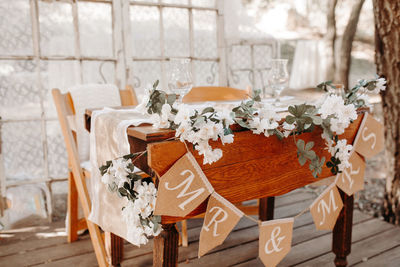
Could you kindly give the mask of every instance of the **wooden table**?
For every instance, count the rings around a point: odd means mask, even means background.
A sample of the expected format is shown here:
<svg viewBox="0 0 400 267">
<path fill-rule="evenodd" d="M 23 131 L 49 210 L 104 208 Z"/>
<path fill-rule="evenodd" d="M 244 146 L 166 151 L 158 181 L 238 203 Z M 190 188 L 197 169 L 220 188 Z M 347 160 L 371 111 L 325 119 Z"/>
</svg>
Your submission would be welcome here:
<svg viewBox="0 0 400 267">
<path fill-rule="evenodd" d="M 247 129 L 235 128 L 234 144 L 223 145 L 219 142 L 210 141 L 211 147 L 223 149 L 223 157 L 211 165 L 202 165 L 203 159 L 191 148 L 192 152 L 215 191 L 232 203 L 237 203 L 253 199 L 260 199 L 259 210 L 259 220 L 273 220 L 274 204 L 274 196 L 282 195 L 296 189 L 331 176 L 330 170 L 325 166 L 319 178 L 314 178 L 309 170 L 308 165 L 300 166 L 297 159 L 296 146 L 292 138 L 278 140 L 275 136 L 267 137 L 253 134 Z M 140 169 L 153 177 L 157 174 L 162 175 L 181 157 L 187 152 L 183 143 L 179 141 L 164 141 L 174 136 L 175 131 L 153 129 L 152 126 L 129 127 L 127 132 L 131 148 L 131 153 L 148 150 L 148 156 L 138 159 L 135 163 Z M 178 254 L 178 242 L 179 236 L 175 226 L 176 222 L 201 214 L 206 211 L 206 201 L 184 218 L 162 216 L 162 226 L 163 230 L 160 235 L 154 238 L 153 257 L 153 266 L 177 266 Z M 334 262 L 336 266 L 347 266 L 346 256 L 350 254 L 353 210 L 353 196 L 348 196 L 339 189 L 344 206 L 338 218 L 333 231 L 333 237 L 332 250 L 336 255 Z M 321 137 L 322 130 L 318 128 L 311 133 L 304 133 L 297 137 L 307 141 L 315 141 L 314 149 L 318 155 L 324 155 L 328 160 L 331 156 L 325 149 L 325 144 Z M 364 114 L 360 111 L 358 119 L 352 123 L 341 138 L 346 138 L 349 144 L 353 143 Z M 90 131 L 90 117 L 91 113 L 89 109 L 86 113 L 86 128 Z"/>
</svg>

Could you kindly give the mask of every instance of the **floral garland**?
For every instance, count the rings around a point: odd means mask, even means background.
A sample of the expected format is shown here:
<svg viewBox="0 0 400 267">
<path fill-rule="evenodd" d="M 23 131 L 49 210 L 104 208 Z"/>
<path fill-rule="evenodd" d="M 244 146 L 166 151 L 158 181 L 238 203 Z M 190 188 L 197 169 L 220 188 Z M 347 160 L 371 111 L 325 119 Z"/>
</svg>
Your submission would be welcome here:
<svg viewBox="0 0 400 267">
<path fill-rule="evenodd" d="M 333 175 L 341 172 L 349 166 L 349 159 L 352 145 L 347 143 L 347 139 L 339 139 L 339 135 L 343 134 L 345 130 L 357 117 L 357 109 L 369 105 L 367 92 L 376 94 L 385 89 L 386 80 L 382 78 L 377 78 L 370 80 L 359 80 L 356 86 L 347 92 L 340 95 L 330 92 L 335 86 L 330 82 L 322 83 L 316 87 L 327 92 L 317 105 L 300 104 L 287 107 L 290 114 L 283 118 L 277 113 L 273 105 L 261 104 L 260 91 L 255 90 L 250 100 L 244 102 L 230 110 L 221 108 L 207 107 L 200 111 L 186 104 L 176 102 L 176 96 L 157 89 L 157 80 L 136 109 L 142 112 L 150 114 L 153 127 L 176 130 L 175 137 L 181 141 L 192 143 L 196 151 L 203 156 L 203 164 L 211 164 L 219 160 L 223 154 L 221 149 L 213 149 L 208 142 L 211 140 L 215 141 L 219 140 L 224 144 L 234 143 L 234 135 L 230 127 L 235 123 L 250 130 L 255 134 L 263 134 L 267 137 L 273 135 L 280 139 L 293 137 L 297 147 L 297 155 L 301 167 L 309 161 L 309 168 L 315 178 L 319 176 L 325 163 L 330 168 Z M 128 205 L 122 210 L 122 215 L 128 226 L 128 236 L 138 245 L 147 243 L 148 237 L 152 235 L 156 236 L 161 232 L 160 221 L 160 216 L 153 215 L 157 191 L 151 180 L 142 179 L 138 174 L 134 173 L 134 166 L 132 162 L 142 154 L 132 154 L 110 161 L 101 167 L 102 181 L 113 192 L 118 192 L 119 196 L 128 198 Z M 306 142 L 296 137 L 305 132 L 312 132 L 317 125 L 323 129 L 322 137 L 326 143 L 326 148 L 332 156 L 327 162 L 325 157 L 320 158 L 312 149 L 314 145 L 314 141 Z"/>
</svg>

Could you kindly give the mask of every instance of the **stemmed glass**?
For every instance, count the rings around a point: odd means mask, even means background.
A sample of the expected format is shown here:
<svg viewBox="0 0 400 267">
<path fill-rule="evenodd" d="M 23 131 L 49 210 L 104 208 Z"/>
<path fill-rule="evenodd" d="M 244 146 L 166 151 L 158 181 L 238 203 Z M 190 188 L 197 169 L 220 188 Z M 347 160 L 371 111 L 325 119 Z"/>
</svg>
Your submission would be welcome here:
<svg viewBox="0 0 400 267">
<path fill-rule="evenodd" d="M 272 59 L 271 62 L 271 69 L 269 73 L 268 78 L 269 84 L 273 91 L 275 99 L 276 97 L 275 103 L 277 106 L 280 102 L 280 95 L 283 90 L 288 86 L 289 76 L 287 69 L 287 65 L 288 61 L 287 59 Z"/>
<path fill-rule="evenodd" d="M 183 97 L 193 88 L 192 75 L 190 69 L 190 59 L 170 59 L 171 64 L 172 70 L 171 69 L 168 85 L 169 90 L 178 96 L 177 103 L 182 103 Z"/>
</svg>

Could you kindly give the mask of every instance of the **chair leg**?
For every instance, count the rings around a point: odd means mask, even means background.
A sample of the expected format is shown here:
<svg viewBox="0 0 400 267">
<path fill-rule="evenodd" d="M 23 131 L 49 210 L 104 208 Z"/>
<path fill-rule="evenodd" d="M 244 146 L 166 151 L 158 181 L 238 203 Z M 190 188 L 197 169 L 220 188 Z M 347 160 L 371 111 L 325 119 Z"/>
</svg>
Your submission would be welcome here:
<svg viewBox="0 0 400 267">
<path fill-rule="evenodd" d="M 184 247 L 188 247 L 188 242 L 187 225 L 187 220 L 183 220 L 182 222 L 181 220 L 182 234 L 182 246 Z"/>
<path fill-rule="evenodd" d="M 87 220 L 87 223 L 91 241 L 93 246 L 97 261 L 99 266 L 102 267 L 108 267 L 107 256 L 105 247 L 105 243 L 103 239 L 102 235 L 98 226 L 89 220 Z"/>
<path fill-rule="evenodd" d="M 105 232 L 105 245 L 108 258 L 108 262 L 109 262 L 111 266 L 117 266 L 122 262 L 123 258 L 123 239 L 120 237 L 110 232 Z"/>
<path fill-rule="evenodd" d="M 75 242 L 78 238 L 78 213 L 78 193 L 76 187 L 76 186 L 72 172 L 69 172 L 68 175 L 68 204 L 67 202 L 68 207 L 67 208 L 68 216 L 67 221 L 68 219 L 67 225 L 68 243 Z"/>
</svg>

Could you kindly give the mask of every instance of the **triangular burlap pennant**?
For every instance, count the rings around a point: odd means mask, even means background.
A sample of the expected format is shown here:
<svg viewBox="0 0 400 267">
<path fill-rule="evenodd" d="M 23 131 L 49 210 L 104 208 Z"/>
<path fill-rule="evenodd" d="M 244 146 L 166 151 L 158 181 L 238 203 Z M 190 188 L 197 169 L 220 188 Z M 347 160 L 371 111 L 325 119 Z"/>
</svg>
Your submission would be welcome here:
<svg viewBox="0 0 400 267">
<path fill-rule="evenodd" d="M 354 150 L 351 154 L 349 159 L 350 167 L 343 170 L 343 172 L 338 174 L 335 181 L 336 185 L 349 196 L 353 195 L 354 193 L 363 189 L 364 187 L 365 162 L 362 157 L 357 154 Z"/>
<path fill-rule="evenodd" d="M 204 220 L 202 229 L 200 235 L 200 241 L 198 255 L 200 257 L 202 256 L 212 249 L 219 245 L 223 243 L 226 238 L 235 226 L 239 221 L 243 215 L 243 212 L 241 211 L 231 203 L 215 192 L 210 196 L 208 203 L 207 209 Z"/>
<path fill-rule="evenodd" d="M 336 186 L 333 182 L 329 187 L 327 187 L 315 201 L 311 204 L 310 209 L 315 225 L 318 230 L 332 230 L 343 206 L 342 199 Z"/>
<path fill-rule="evenodd" d="M 155 215 L 162 215 L 184 217 L 200 205 L 214 190 L 191 153 L 188 152 L 175 163 L 160 179 L 158 187 L 158 191 L 156 204 L 154 212 Z"/>
<path fill-rule="evenodd" d="M 293 226 L 294 218 L 288 218 L 286 219 L 281 219 L 261 222 L 259 226 L 259 256 L 261 260 L 265 266 L 276 266 L 289 252 L 291 248 Z"/>
<path fill-rule="evenodd" d="M 367 113 L 365 115 L 361 124 L 354 142 L 354 149 L 360 154 L 366 158 L 370 158 L 382 151 L 384 148 L 384 129 L 383 124 L 379 122 Z"/>
</svg>

